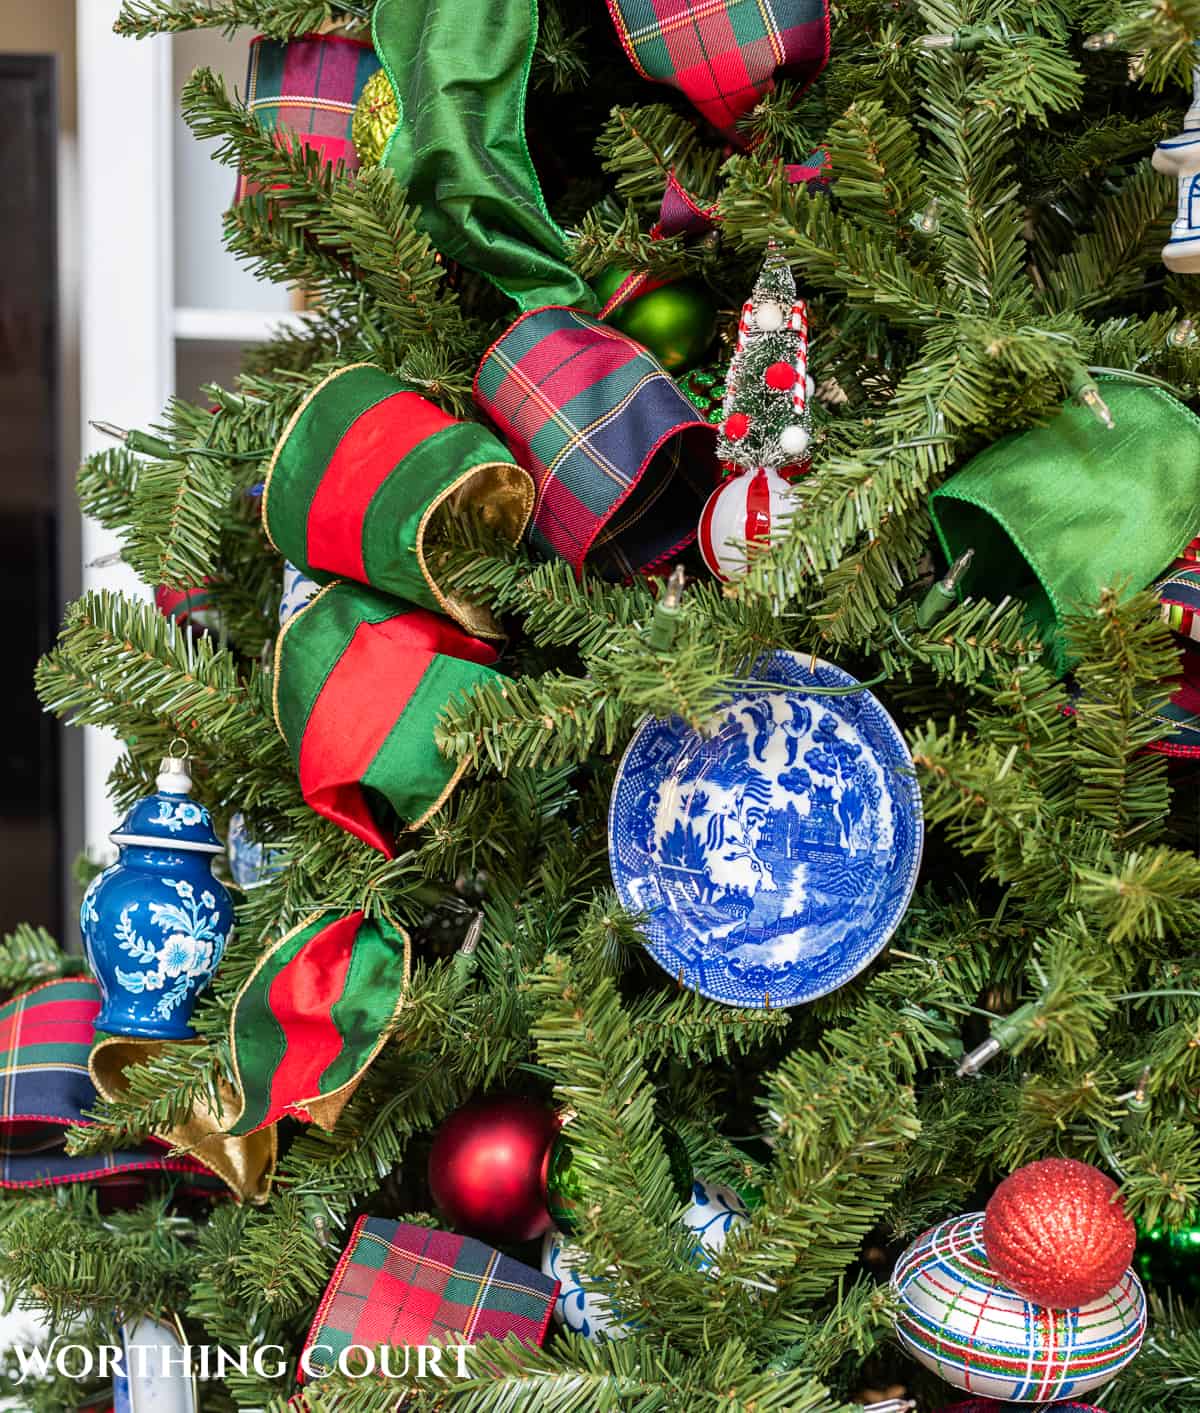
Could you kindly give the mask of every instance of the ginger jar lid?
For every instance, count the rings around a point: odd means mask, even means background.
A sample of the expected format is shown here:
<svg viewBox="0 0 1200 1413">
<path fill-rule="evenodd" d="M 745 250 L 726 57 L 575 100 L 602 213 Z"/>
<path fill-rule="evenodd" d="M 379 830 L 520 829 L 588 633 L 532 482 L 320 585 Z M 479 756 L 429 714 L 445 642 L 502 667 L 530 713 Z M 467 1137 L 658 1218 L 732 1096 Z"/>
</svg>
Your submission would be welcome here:
<svg viewBox="0 0 1200 1413">
<path fill-rule="evenodd" d="M 189 798 L 192 784 L 185 756 L 167 756 L 162 759 L 156 793 L 137 802 L 110 838 L 115 844 L 167 848 L 176 850 L 218 854 L 224 849 L 215 832 L 209 811 L 205 806 Z"/>
</svg>

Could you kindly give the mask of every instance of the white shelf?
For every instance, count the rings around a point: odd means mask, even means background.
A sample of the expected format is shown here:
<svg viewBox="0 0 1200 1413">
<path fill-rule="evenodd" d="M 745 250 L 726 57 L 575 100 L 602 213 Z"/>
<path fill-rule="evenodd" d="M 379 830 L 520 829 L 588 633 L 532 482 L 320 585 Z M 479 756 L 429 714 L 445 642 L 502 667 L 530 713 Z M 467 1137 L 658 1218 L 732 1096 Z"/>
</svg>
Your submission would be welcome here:
<svg viewBox="0 0 1200 1413">
<path fill-rule="evenodd" d="M 173 314 L 173 332 L 176 339 L 203 342 L 241 344 L 267 341 L 284 328 L 301 329 L 305 318 L 301 313 L 190 307 L 176 307 Z"/>
</svg>

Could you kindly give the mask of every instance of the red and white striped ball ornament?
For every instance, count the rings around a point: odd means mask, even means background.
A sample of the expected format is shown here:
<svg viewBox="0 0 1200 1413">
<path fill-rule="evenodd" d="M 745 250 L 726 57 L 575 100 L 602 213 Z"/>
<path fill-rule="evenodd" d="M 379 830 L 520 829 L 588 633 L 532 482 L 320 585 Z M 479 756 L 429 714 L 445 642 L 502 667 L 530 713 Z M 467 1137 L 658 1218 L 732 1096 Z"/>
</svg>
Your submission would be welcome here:
<svg viewBox="0 0 1200 1413">
<path fill-rule="evenodd" d="M 768 466 L 729 476 L 710 496 L 702 512 L 698 529 L 698 544 L 706 566 L 720 580 L 727 581 L 744 572 L 747 566 L 746 545 L 769 545 L 773 536 L 784 529 L 793 511 L 793 496 L 790 486 L 777 471 Z"/>
</svg>

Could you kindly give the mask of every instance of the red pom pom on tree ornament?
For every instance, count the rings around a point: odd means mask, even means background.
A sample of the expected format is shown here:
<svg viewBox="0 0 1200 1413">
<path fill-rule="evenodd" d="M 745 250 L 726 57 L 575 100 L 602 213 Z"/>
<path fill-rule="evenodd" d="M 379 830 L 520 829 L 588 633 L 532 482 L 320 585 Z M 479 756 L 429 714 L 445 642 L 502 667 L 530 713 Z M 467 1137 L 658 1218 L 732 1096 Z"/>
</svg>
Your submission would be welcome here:
<svg viewBox="0 0 1200 1413">
<path fill-rule="evenodd" d="M 795 368 L 787 362 L 779 361 L 768 366 L 764 375 L 765 381 L 770 388 L 780 391 L 790 390 L 798 379 L 798 374 Z"/>
<path fill-rule="evenodd" d="M 744 437 L 749 429 L 750 421 L 748 414 L 741 412 L 735 412 L 726 418 L 722 429 L 726 437 L 732 441 L 737 441 Z"/>
<path fill-rule="evenodd" d="M 982 1241 L 994 1273 L 1026 1299 L 1049 1308 L 1072 1308 L 1095 1300 L 1118 1283 L 1128 1267 L 1134 1251 L 1137 1230 L 1116 1195 L 1117 1185 L 1095 1167 L 1076 1160 L 1051 1158 L 1024 1165 L 999 1184 L 986 1207 Z"/>
</svg>

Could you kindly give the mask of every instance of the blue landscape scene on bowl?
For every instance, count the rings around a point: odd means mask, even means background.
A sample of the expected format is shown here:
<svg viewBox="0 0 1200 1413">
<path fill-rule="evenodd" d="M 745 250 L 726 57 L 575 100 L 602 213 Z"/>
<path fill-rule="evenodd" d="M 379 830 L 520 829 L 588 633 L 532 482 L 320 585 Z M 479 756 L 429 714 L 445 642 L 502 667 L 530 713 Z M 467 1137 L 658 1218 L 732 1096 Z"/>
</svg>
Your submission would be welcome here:
<svg viewBox="0 0 1200 1413">
<path fill-rule="evenodd" d="M 920 799 L 909 753 L 893 720 L 868 690 L 837 696 L 806 694 L 805 686 L 854 686 L 854 678 L 829 664 L 778 651 L 759 660 L 748 676 L 756 685 L 732 691 L 706 734 L 696 733 L 678 718 L 642 722 L 621 764 L 610 810 L 610 856 L 614 879 L 624 906 L 648 917 L 642 928 L 657 961 L 686 985 L 720 1001 L 746 1006 L 802 1004 L 845 983 L 878 954 L 906 910 L 919 866 L 923 832 Z"/>
</svg>

